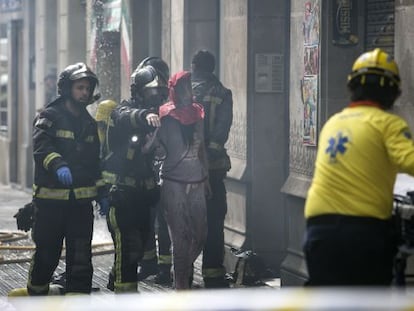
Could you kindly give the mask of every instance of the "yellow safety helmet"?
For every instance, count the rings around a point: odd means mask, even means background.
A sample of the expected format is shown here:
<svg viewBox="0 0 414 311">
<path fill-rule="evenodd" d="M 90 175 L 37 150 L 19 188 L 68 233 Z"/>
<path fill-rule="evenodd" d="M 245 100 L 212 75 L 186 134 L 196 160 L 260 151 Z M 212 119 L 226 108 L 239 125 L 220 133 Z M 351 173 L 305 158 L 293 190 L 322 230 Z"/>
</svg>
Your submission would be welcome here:
<svg viewBox="0 0 414 311">
<path fill-rule="evenodd" d="M 112 111 L 116 108 L 117 104 L 115 101 L 108 99 L 109 100 L 104 100 L 102 101 L 98 104 L 95 119 L 97 121 L 98 129 L 98 134 L 101 145 L 107 144 L 106 139 L 106 135 L 109 128 L 112 124 L 111 118 L 110 118 Z"/>
<path fill-rule="evenodd" d="M 398 66 L 396 62 L 392 59 L 390 55 L 384 51 L 378 48 L 364 53 L 356 59 L 354 63 L 352 68 L 352 72 L 348 76 L 348 85 L 353 81 L 359 77 L 359 84 L 364 85 L 366 81 L 366 75 L 376 75 L 380 77 L 379 82 L 380 86 L 397 87 L 400 92 L 401 87 L 401 83 Z M 388 85 L 384 84 L 388 83 Z"/>
<path fill-rule="evenodd" d="M 110 99 L 106 100 L 104 100 L 99 103 L 97 107 L 96 115 L 95 117 L 96 121 L 108 121 L 109 118 L 111 113 L 113 110 L 117 105 L 118 104 L 114 101 Z"/>
</svg>

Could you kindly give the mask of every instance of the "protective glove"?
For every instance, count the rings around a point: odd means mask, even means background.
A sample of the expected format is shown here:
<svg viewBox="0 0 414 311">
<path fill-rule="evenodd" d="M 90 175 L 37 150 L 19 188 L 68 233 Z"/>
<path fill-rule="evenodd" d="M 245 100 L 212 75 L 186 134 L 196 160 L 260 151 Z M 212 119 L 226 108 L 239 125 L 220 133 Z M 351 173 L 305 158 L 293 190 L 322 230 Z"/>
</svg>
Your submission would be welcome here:
<svg viewBox="0 0 414 311">
<path fill-rule="evenodd" d="M 63 185 L 68 186 L 72 185 L 73 180 L 72 179 L 72 175 L 70 170 L 67 166 L 63 166 L 58 169 L 57 170 L 56 172 L 58 179 Z"/>
<path fill-rule="evenodd" d="M 103 197 L 98 201 L 99 207 L 99 214 L 103 216 L 106 216 L 109 212 L 110 206 L 109 201 L 107 197 Z"/>
<path fill-rule="evenodd" d="M 21 230 L 26 232 L 30 230 L 32 227 L 34 222 L 35 210 L 33 202 L 24 205 L 24 207 L 19 209 L 18 212 L 12 217 L 16 218 L 17 226 L 18 230 Z"/>
</svg>

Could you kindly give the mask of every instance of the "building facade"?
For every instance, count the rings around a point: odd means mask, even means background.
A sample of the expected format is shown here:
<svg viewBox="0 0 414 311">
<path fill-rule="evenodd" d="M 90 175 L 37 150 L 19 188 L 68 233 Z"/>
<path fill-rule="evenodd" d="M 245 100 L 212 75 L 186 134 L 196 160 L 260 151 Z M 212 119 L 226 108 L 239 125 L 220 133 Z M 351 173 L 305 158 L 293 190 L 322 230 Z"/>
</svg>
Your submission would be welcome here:
<svg viewBox="0 0 414 311">
<path fill-rule="evenodd" d="M 141 60 L 148 56 L 160 56 L 169 63 L 172 73 L 190 69 L 192 55 L 199 49 L 208 49 L 215 54 L 217 62 L 216 74 L 233 93 L 234 119 L 227 148 L 233 164 L 226 180 L 228 202 L 225 234 L 227 247 L 251 249 L 260 255 L 285 285 L 301 285 L 306 278 L 306 270 L 301 249 L 304 229 L 303 205 L 312 176 L 319 130 L 328 117 L 347 104 L 346 77 L 355 58 L 364 50 L 378 46 L 385 48 L 402 64 L 403 94 L 396 108 L 414 125 L 412 81 L 413 74 L 414 41 L 411 34 L 414 6 L 411 1 L 367 0 L 341 0 L 333 1 L 311 0 L 98 0 L 20 0 L 10 1 L 0 0 L 0 84 L 2 75 L 7 77 L 6 91 L 1 88 L 0 100 L 5 92 L 7 99 L 0 102 L 0 182 L 28 189 L 32 183 L 31 123 L 36 111 L 44 105 L 47 97 L 45 77 L 51 72 L 59 72 L 68 64 L 79 61 L 87 62 L 96 72 L 100 80 L 101 99 L 119 99 L 129 97 L 129 76 Z M 229 253 L 226 257 L 229 271 L 233 269 L 234 259 Z"/>
</svg>

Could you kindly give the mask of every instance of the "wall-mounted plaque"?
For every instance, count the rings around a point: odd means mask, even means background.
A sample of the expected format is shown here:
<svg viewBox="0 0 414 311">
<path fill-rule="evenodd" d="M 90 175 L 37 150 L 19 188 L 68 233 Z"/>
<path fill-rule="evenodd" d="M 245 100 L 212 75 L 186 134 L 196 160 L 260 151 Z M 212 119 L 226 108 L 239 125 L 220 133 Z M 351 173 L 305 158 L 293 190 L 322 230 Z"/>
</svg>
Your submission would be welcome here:
<svg viewBox="0 0 414 311">
<path fill-rule="evenodd" d="M 260 53 L 255 55 L 255 92 L 284 92 L 284 54 L 264 54 Z"/>
</svg>

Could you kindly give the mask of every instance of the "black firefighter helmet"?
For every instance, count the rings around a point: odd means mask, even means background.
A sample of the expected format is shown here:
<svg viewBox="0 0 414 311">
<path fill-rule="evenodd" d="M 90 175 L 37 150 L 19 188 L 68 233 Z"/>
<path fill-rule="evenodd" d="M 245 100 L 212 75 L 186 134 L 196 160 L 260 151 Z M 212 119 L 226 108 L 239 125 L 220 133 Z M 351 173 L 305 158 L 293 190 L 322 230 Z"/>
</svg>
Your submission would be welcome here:
<svg viewBox="0 0 414 311">
<path fill-rule="evenodd" d="M 79 80 L 85 78 L 89 79 L 91 86 L 90 103 L 91 103 L 99 98 L 98 95 L 94 95 L 95 90 L 99 82 L 97 77 L 85 63 L 79 62 L 68 66 L 60 73 L 57 84 L 58 92 L 59 95 L 66 98 L 71 98 L 71 91 L 72 85 L 74 81 Z"/>
<path fill-rule="evenodd" d="M 132 99 L 137 99 L 142 102 L 144 106 L 150 108 L 150 107 L 155 108 L 167 99 L 168 95 L 169 66 L 159 57 L 148 57 L 141 62 L 134 71 L 131 76 L 131 81 L 130 85 L 131 95 Z"/>
</svg>

